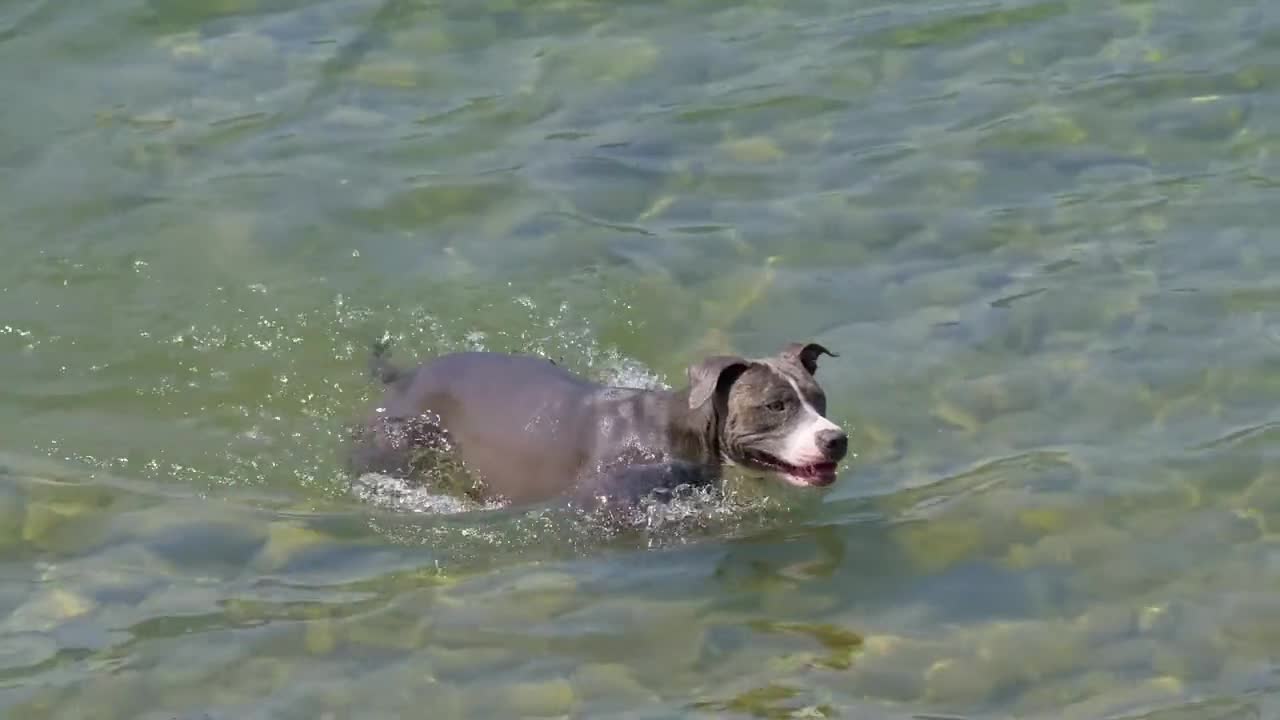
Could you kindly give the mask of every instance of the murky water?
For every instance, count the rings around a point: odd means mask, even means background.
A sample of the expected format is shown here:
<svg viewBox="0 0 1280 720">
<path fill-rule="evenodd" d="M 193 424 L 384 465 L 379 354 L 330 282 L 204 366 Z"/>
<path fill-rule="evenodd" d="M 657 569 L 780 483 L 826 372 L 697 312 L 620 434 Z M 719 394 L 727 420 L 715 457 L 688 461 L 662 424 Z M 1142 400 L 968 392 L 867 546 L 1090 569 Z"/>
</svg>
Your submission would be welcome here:
<svg viewBox="0 0 1280 720">
<path fill-rule="evenodd" d="M 0 1 L 0 707 L 9 718 L 185 720 L 462 717 L 1280 718 L 1280 243 L 1274 234 L 1280 171 L 1280 7 L 1261 2 L 1047 0 L 658 2 L 126 0 L 92 3 Z M 734 505 L 694 500 L 612 531 L 550 508 L 475 508 L 377 478 L 353 488 L 340 471 L 344 431 L 374 397 L 363 371 L 368 340 L 387 331 L 403 355 L 471 348 L 541 352 L 589 376 L 634 386 L 680 383 L 684 367 L 708 351 L 774 352 L 788 340 L 817 340 L 838 352 L 819 375 L 859 457 L 824 497 L 743 486 Z"/>
</svg>

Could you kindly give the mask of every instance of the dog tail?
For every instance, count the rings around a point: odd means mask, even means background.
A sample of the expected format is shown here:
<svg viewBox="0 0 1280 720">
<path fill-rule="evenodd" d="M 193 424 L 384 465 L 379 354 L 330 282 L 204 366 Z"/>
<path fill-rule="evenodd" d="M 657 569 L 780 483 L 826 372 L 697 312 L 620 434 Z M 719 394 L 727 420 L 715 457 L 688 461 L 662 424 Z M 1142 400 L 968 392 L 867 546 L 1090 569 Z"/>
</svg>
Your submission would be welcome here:
<svg viewBox="0 0 1280 720">
<path fill-rule="evenodd" d="M 403 376 L 403 370 L 393 365 L 388 358 L 391 345 L 390 336 L 383 335 L 372 342 L 371 353 L 369 361 L 369 372 L 372 378 L 384 384 L 390 384 L 395 382 Z"/>
</svg>

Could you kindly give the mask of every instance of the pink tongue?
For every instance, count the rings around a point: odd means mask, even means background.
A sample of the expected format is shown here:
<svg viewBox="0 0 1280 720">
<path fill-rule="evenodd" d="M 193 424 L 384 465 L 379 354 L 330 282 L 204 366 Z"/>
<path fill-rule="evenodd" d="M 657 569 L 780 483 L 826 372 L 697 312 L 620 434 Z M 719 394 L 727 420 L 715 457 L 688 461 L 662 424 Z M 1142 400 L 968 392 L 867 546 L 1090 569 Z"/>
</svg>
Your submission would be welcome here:
<svg viewBox="0 0 1280 720">
<path fill-rule="evenodd" d="M 834 463 L 819 463 L 802 468 L 801 473 L 807 476 L 816 476 L 821 475 L 834 469 Z"/>
</svg>

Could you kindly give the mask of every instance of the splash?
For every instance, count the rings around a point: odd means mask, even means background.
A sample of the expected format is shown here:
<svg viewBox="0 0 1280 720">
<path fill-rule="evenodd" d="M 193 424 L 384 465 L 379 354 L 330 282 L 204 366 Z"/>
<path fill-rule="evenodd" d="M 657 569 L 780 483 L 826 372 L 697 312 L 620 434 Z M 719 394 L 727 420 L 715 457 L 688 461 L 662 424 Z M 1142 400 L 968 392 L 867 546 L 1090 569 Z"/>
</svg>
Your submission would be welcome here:
<svg viewBox="0 0 1280 720">
<path fill-rule="evenodd" d="M 623 508 L 581 510 L 553 503 L 528 511 L 507 509 L 500 503 L 481 503 L 433 490 L 430 480 L 418 482 L 369 473 L 352 484 L 353 496 L 378 508 L 418 517 L 431 516 L 444 520 L 471 521 L 465 528 L 430 526 L 392 523 L 383 518 L 376 530 L 392 541 L 453 546 L 460 542 L 489 544 L 516 552 L 515 545 L 567 544 L 590 547 L 602 541 L 639 541 L 643 546 L 652 547 L 691 542 L 705 536 L 747 531 L 786 507 L 771 496 L 731 482 L 726 487 L 680 486 L 666 497 L 648 497 Z M 415 323 L 431 329 L 440 353 L 461 349 L 527 353 L 547 356 L 602 384 L 629 389 L 670 389 L 669 385 L 646 364 L 598 343 L 589 322 L 575 316 L 567 303 L 560 303 L 553 312 L 543 312 L 531 297 L 524 295 L 513 297 L 510 304 L 529 315 L 524 330 L 514 339 L 504 332 L 467 328 L 454 331 L 429 314 L 415 318 Z"/>
<path fill-rule="evenodd" d="M 585 517 L 562 507 L 542 508 L 536 515 L 490 503 L 478 503 L 432 486 L 377 474 L 353 478 L 342 470 L 351 432 L 376 398 L 378 388 L 364 373 L 369 339 L 385 333 L 400 350 L 401 363 L 463 349 L 540 354 L 583 376 L 607 385 L 635 389 L 668 389 L 659 373 L 601 340 L 588 315 L 557 299 L 549 306 L 528 295 L 494 301 L 490 295 L 472 296 L 467 289 L 437 294 L 434 304 L 389 303 L 384 307 L 364 307 L 341 295 L 324 307 L 291 307 L 266 286 L 231 289 L 210 305 L 210 321 L 140 338 L 134 351 L 140 358 L 162 357 L 161 372 L 123 363 L 117 371 L 137 394 L 154 398 L 167 414 L 143 447 L 132 443 L 138 432 L 49 439 L 39 447 L 47 456 L 89 471 L 134 478 L 200 496 L 242 495 L 248 502 L 351 509 L 389 542 L 457 548 L 459 554 L 483 557 L 486 552 L 525 553 L 569 546 L 598 549 L 600 540 L 657 545 L 735 526 L 763 506 L 701 490 L 662 504 L 641 504 L 620 518 Z M 149 384 L 137 385 L 137 377 L 153 377 Z"/>
<path fill-rule="evenodd" d="M 682 485 L 673 489 L 668 497 L 647 496 L 633 506 L 585 513 L 581 516 L 596 534 L 614 538 L 633 536 L 650 548 L 688 544 L 709 537 L 721 538 L 735 534 L 748 533 L 768 525 L 771 518 L 788 508 L 774 497 L 761 493 L 739 491 L 730 486 L 697 486 Z"/>
<path fill-rule="evenodd" d="M 441 493 L 432 492 L 430 488 L 421 483 L 412 483 L 399 478 L 373 473 L 359 475 L 352 483 L 351 492 L 361 501 L 382 508 L 409 513 L 449 515 L 487 510 L 501 509 L 504 505 L 495 502 L 481 503 L 469 499 Z"/>
<path fill-rule="evenodd" d="M 516 508 L 470 502 L 421 490 L 405 494 L 402 483 L 377 481 L 365 491 L 377 493 L 369 500 L 385 512 L 372 513 L 367 526 L 389 544 L 427 548 L 440 569 L 452 573 L 498 564 L 595 556 L 604 551 L 633 551 L 685 546 L 705 541 L 748 536 L 775 524 L 779 513 L 788 509 L 771 498 L 723 493 L 716 488 L 680 488 L 675 497 L 663 500 L 649 498 L 623 509 L 584 511 L 559 502 Z"/>
<path fill-rule="evenodd" d="M 651 390 L 660 389 L 665 390 L 671 387 L 642 363 L 623 356 L 615 351 L 607 351 L 603 356 L 599 372 L 599 380 L 604 384 L 626 388 Z"/>
</svg>

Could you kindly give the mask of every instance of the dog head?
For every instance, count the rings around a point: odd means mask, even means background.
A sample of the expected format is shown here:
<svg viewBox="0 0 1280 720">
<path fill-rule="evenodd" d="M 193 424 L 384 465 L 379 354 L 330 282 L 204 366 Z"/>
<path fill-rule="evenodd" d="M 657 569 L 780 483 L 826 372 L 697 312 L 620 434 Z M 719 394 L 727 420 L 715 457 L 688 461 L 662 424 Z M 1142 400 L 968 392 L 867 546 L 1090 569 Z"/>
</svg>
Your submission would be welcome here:
<svg viewBox="0 0 1280 720">
<path fill-rule="evenodd" d="M 722 458 L 726 463 L 754 472 L 776 476 L 797 487 L 827 487 L 835 481 L 837 465 L 847 455 L 848 443 L 846 432 L 826 417 L 826 396 L 814 377 L 820 355 L 838 356 L 817 343 L 793 343 L 778 354 L 769 358 L 747 359 L 735 356 L 714 356 L 688 368 L 690 410 L 706 409 L 711 402 L 717 416 L 715 429 Z"/>
</svg>

